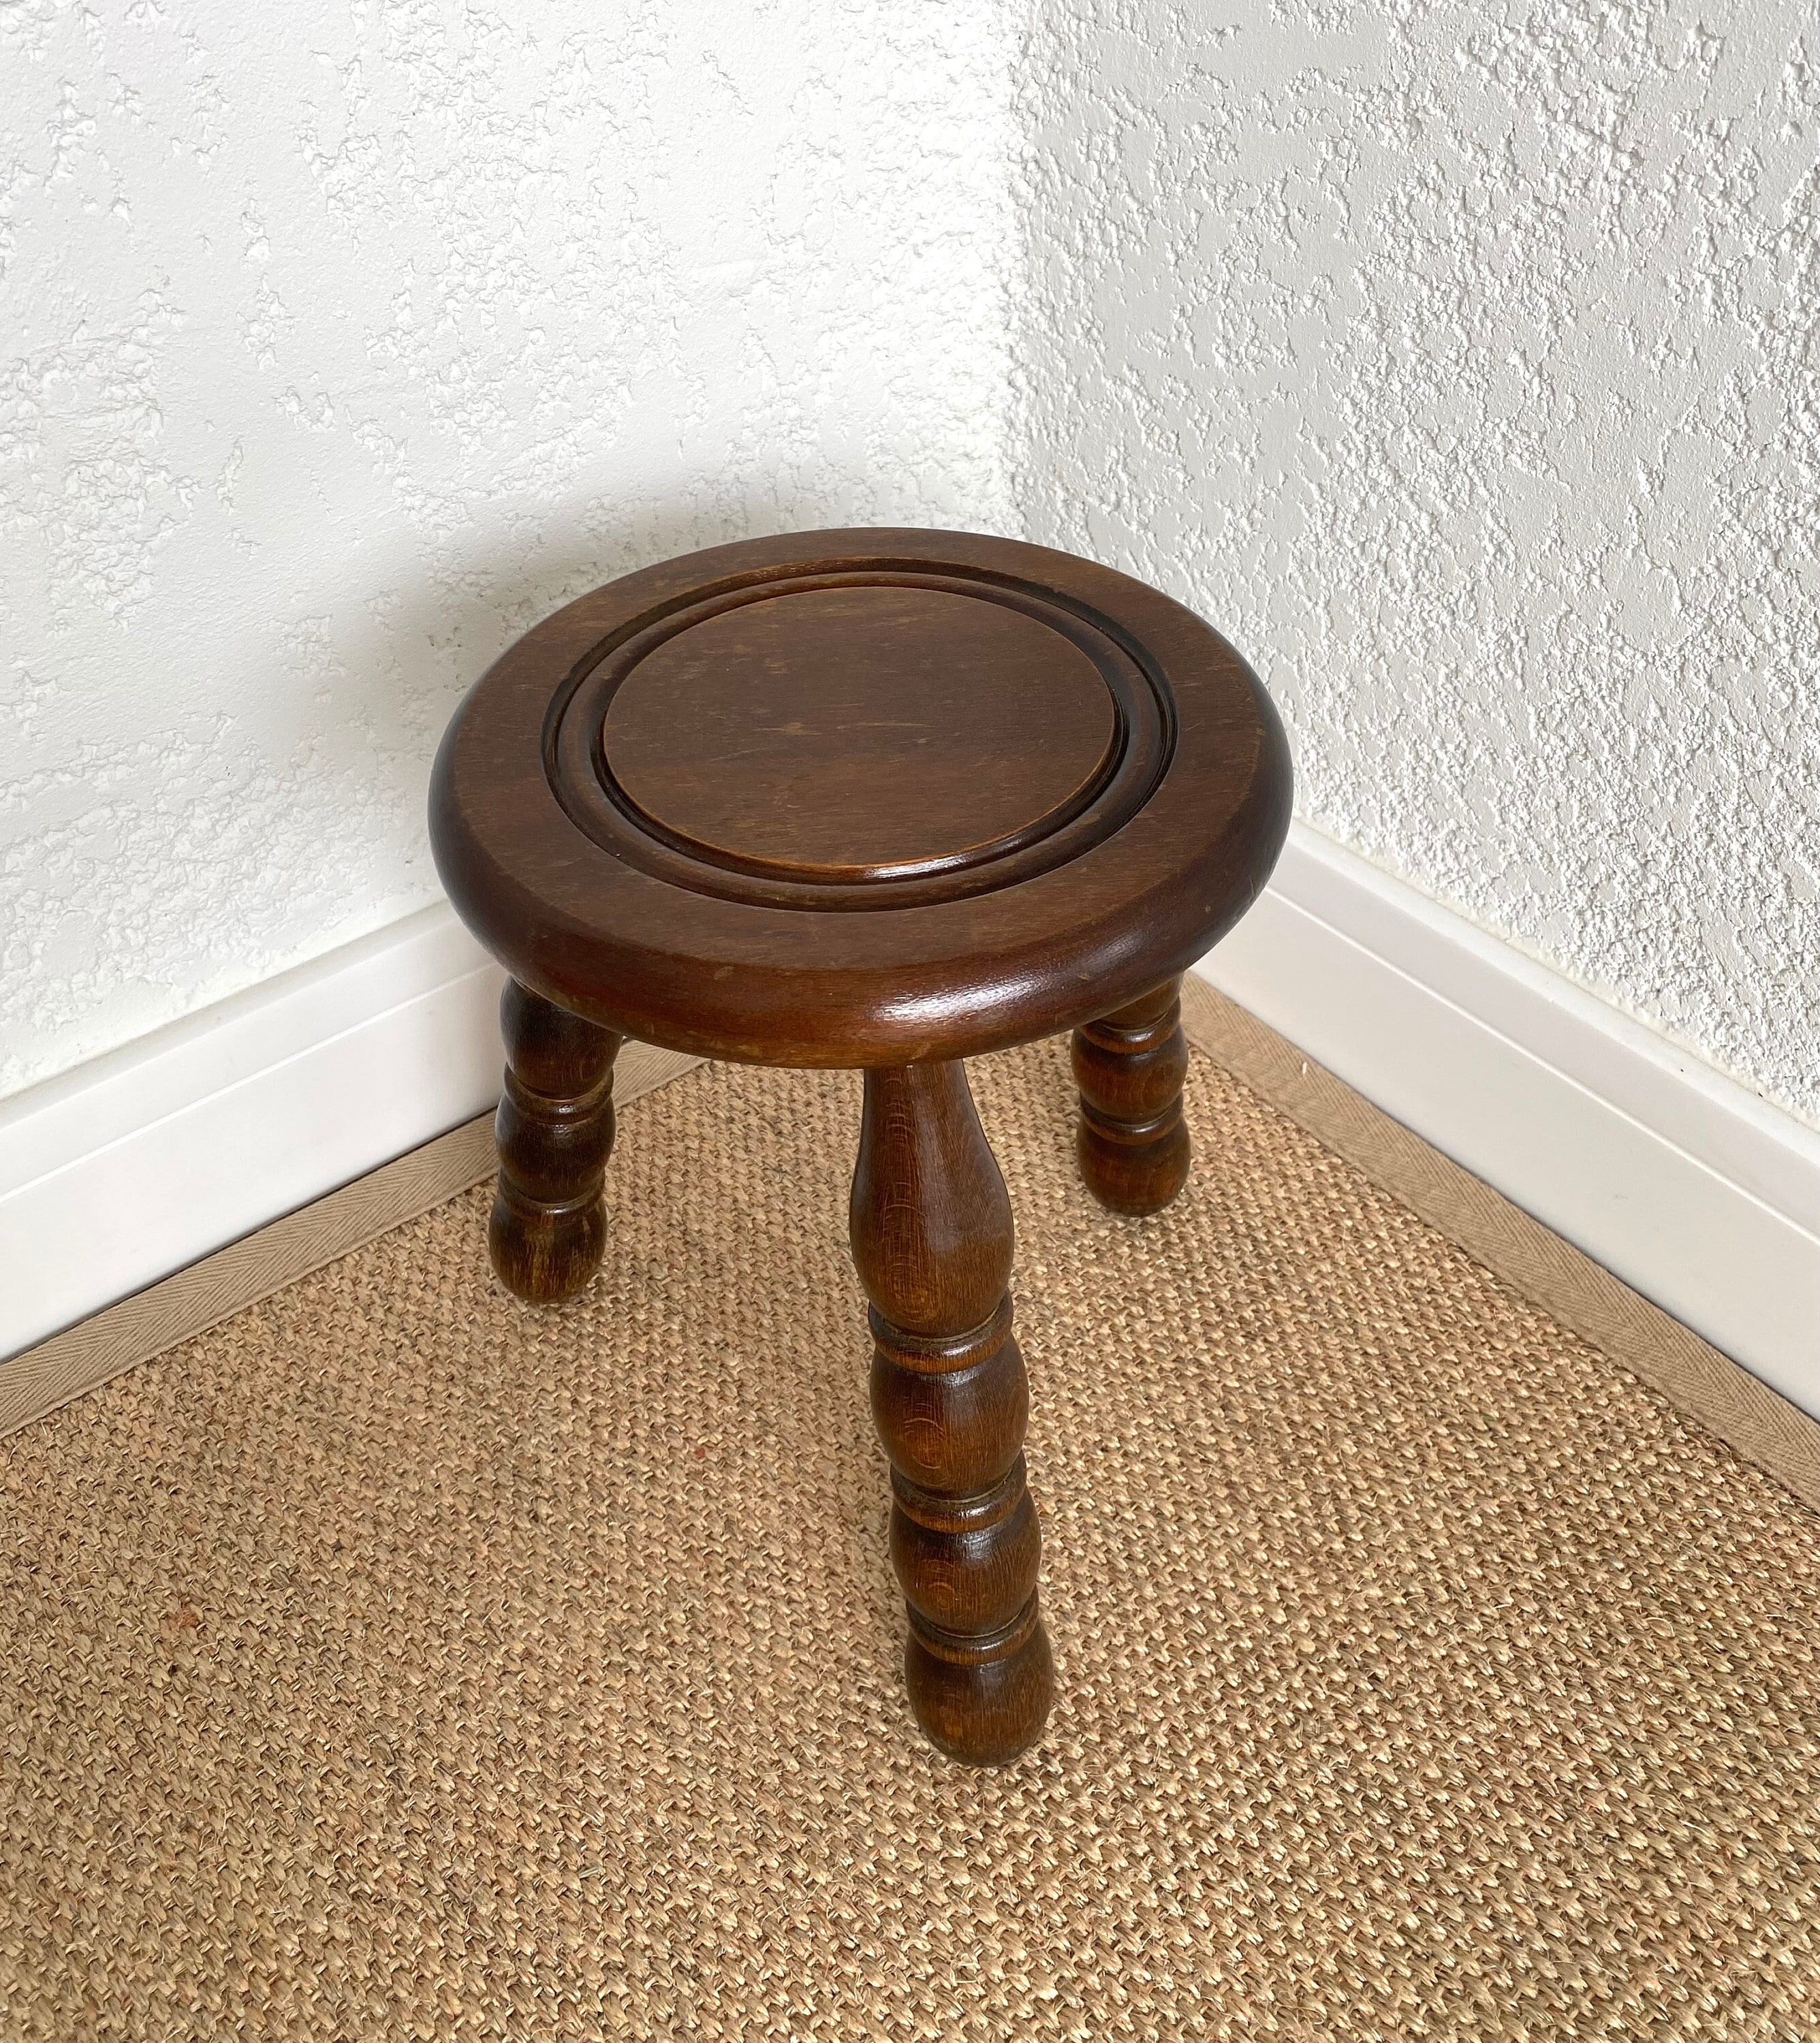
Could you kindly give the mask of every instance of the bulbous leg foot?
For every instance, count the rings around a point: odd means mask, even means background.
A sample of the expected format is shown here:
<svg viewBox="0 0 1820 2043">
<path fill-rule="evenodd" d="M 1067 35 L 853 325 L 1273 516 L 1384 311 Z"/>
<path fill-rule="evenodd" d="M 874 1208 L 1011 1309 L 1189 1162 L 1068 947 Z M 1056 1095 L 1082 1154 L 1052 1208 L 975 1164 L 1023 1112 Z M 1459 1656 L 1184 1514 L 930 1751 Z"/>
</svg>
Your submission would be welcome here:
<svg viewBox="0 0 1820 2043">
<path fill-rule="evenodd" d="M 1038 1741 L 1054 1700 L 1054 1672 L 1050 1649 L 1035 1593 L 1006 1633 L 974 1639 L 939 1631 L 925 1623 L 912 1608 L 905 1660 L 907 1689 L 918 1722 L 932 1743 L 947 1756 L 963 1763 L 985 1765 L 1008 1765 Z"/>
<path fill-rule="evenodd" d="M 1077 1149 L 1085 1182 L 1100 1202 L 1115 1212 L 1139 1216 L 1157 1212 L 1178 1195 L 1188 1175 L 1191 1148 L 1182 1110 L 1188 1050 L 1180 1022 L 1179 978 L 1073 1033 L 1071 1058 L 1081 1102 Z"/>
<path fill-rule="evenodd" d="M 603 1176 L 613 1140 L 612 1067 L 622 1038 L 567 1011 L 510 980 L 501 998 L 501 1022 L 508 1060 L 504 1090 L 494 1124 L 500 1172 L 488 1232 L 492 1267 L 515 1294 L 536 1304 L 560 1302 L 583 1288 L 600 1264 L 605 1246 Z"/>
</svg>

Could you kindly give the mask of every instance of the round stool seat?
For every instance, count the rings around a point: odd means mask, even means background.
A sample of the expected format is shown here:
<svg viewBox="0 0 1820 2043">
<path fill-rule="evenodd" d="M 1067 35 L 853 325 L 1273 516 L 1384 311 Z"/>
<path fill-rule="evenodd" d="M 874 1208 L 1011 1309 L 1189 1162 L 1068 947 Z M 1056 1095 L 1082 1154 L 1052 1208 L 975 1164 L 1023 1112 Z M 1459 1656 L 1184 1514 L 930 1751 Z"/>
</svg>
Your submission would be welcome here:
<svg viewBox="0 0 1820 2043">
<path fill-rule="evenodd" d="M 1087 1023 L 1181 972 L 1239 917 L 1265 882 L 1288 826 L 1292 776 L 1282 730 L 1258 682 L 1231 646 L 1188 610 L 1135 579 L 1061 553 L 993 537 L 866 527 L 791 535 L 709 549 L 620 578 L 568 604 L 518 640 L 473 689 L 451 724 L 434 769 L 430 821 L 437 867 L 459 914 L 518 981 L 568 1011 L 621 1034 L 691 1052 L 776 1064 L 891 1066 L 968 1056 Z"/>
</svg>

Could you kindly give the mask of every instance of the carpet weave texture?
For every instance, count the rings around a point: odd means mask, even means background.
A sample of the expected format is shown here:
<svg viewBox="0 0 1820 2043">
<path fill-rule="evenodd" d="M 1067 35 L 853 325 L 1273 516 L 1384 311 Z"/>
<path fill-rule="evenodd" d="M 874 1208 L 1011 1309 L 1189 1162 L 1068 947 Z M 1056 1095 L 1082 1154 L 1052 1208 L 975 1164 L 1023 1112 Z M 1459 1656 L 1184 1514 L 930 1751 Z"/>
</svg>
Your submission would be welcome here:
<svg viewBox="0 0 1820 2043">
<path fill-rule="evenodd" d="M 703 1066 L 631 1107 L 610 1171 L 608 1267 L 578 1301 L 540 1313 L 506 1297 L 486 1268 L 483 1189 L 450 1201 L 14 1435 L 0 1447 L 0 2024 L 6 2037 L 1809 2037 L 1820 2032 L 1820 1519 L 1198 1053 L 1188 1086 L 1196 1170 L 1177 1205 L 1144 1223 L 1102 1214 L 1076 1175 L 1066 1048 L 1048 1043 L 972 1067 L 1019 1227 L 1015 1299 L 1034 1391 L 1030 1448 L 1061 1696 L 1044 1744 L 1000 1775 L 955 1769 L 921 1742 L 900 1692 L 901 1609 L 885 1554 L 885 1478 L 867 1412 L 863 1306 L 846 1255 L 845 1197 L 858 1117 L 855 1077 Z"/>
</svg>

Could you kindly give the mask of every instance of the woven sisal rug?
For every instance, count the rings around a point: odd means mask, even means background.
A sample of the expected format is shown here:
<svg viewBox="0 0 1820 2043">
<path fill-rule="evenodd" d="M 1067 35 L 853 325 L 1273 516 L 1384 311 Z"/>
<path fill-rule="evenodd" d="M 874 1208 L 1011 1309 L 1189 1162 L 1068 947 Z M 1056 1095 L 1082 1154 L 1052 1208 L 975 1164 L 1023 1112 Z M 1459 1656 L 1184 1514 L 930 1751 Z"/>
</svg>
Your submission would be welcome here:
<svg viewBox="0 0 1820 2043">
<path fill-rule="evenodd" d="M 494 1287 L 483 1259 L 484 1187 L 448 1199 L 0 1443 L 0 2033 L 9 2037 L 1807 2037 L 1820 2032 L 1820 1516 L 1203 1056 L 1190 1076 L 1196 1172 L 1178 1206 L 1144 1224 L 1100 1213 L 1075 1177 L 1065 1050 L 1047 1044 L 973 1067 L 1020 1228 L 1016 1305 L 1034 1386 L 1030 1462 L 1048 1540 L 1044 1592 L 1062 1693 L 1044 1745 L 1002 1776 L 954 1769 L 918 1738 L 898 1686 L 900 1612 L 885 1556 L 885 1481 L 866 1405 L 862 1306 L 845 1255 L 844 1202 L 858 1110 L 853 1078 L 701 1067 L 630 1107 L 611 1173 L 609 1267 L 576 1305 L 538 1314 Z"/>
</svg>

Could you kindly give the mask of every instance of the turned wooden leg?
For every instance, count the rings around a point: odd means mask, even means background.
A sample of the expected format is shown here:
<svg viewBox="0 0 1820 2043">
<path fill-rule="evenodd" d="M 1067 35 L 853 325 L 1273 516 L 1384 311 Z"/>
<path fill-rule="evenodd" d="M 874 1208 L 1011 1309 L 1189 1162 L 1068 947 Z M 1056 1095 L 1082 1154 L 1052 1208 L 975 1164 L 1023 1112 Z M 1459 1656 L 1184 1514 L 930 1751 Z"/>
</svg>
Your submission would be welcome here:
<svg viewBox="0 0 1820 2043">
<path fill-rule="evenodd" d="M 1180 1022 L 1180 978 L 1176 978 L 1073 1034 L 1072 1061 L 1081 1101 L 1077 1151 L 1085 1183 L 1102 1203 L 1116 1212 L 1141 1216 L 1161 1209 L 1179 1194 L 1189 1172 L 1190 1147 L 1182 1107 L 1188 1048 Z"/>
<path fill-rule="evenodd" d="M 909 1609 L 906 1682 L 917 1719 L 934 1743 L 953 1757 L 980 1765 L 1008 1762 L 1039 1738 L 1053 1698 L 1053 1665 L 1037 1603 L 1039 1535 L 1021 1451 L 1027 1409 L 1027 1379 L 1011 1326 L 1012 1213 L 1004 1186 L 977 1117 L 962 1064 L 957 1060 L 866 1071 L 863 1121 L 850 1212 L 854 1260 L 871 1303 L 873 1411 L 892 1469 L 891 1552 Z"/>
<path fill-rule="evenodd" d="M 601 1186 L 613 1139 L 612 1067 L 622 1037 L 565 1010 L 514 981 L 509 981 L 500 1004 L 508 1067 L 495 1125 L 499 1172 L 488 1234 L 493 1267 L 509 1290 L 532 1303 L 553 1303 L 570 1297 L 586 1285 L 601 1262 L 605 1239 Z"/>
</svg>

